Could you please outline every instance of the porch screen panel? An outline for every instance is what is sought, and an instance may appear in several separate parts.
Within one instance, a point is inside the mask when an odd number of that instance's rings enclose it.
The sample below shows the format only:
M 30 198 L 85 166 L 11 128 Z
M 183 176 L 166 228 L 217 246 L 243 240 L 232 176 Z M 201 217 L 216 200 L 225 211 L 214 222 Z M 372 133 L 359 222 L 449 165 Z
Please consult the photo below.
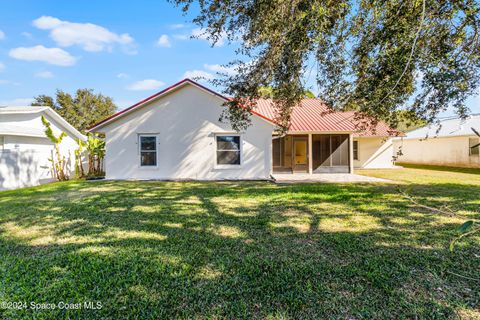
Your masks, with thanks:
M 331 136 L 332 154 L 332 166 L 348 166 L 349 164 L 348 153 L 348 136 L 346 135 L 333 135 Z
M 340 134 L 320 134 L 318 135 L 312 135 L 312 163 L 314 172 L 344 172 L 339 170 L 343 170 L 349 167 L 349 144 L 348 135 Z M 338 169 L 331 169 L 336 168 Z
M 330 135 L 312 135 L 312 154 L 313 160 L 312 164 L 314 169 L 315 169 L 321 166 L 330 166 Z
M 292 168 L 292 151 L 293 147 L 292 142 L 292 138 L 291 136 L 287 136 L 285 137 L 284 138 L 284 158 L 283 166 L 287 168 Z
M 283 161 L 284 155 L 284 138 L 282 137 L 280 138 L 276 138 L 272 140 L 272 158 L 273 166 L 276 167 L 280 167 L 284 165 Z
M 312 138 L 312 165 L 313 169 L 314 169 L 320 166 L 321 162 L 321 143 L 320 141 L 316 135 L 313 135 Z

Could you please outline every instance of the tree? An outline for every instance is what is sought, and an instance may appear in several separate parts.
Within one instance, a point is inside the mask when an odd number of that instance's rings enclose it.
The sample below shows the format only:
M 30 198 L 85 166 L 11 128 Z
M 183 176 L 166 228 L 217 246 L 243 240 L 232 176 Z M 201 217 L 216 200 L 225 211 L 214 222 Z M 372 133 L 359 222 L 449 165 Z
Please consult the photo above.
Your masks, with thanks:
M 75 171 L 77 178 L 80 178 L 85 176 L 83 165 L 83 157 L 85 150 L 86 144 L 87 143 L 78 138 L 75 140 L 77 143 L 78 147 L 75 151 Z
M 61 155 L 60 147 L 59 147 L 62 141 L 67 135 L 65 132 L 61 132 L 57 137 L 51 128 L 50 122 L 42 115 L 41 120 L 45 128 L 45 133 L 46 135 L 54 145 L 53 154 L 52 152 L 52 157 L 48 159 L 52 164 L 52 172 L 54 177 L 59 181 L 65 181 L 69 179 L 69 178 L 66 172 L 66 161 L 65 157 Z
M 397 128 L 399 131 L 406 132 L 411 131 L 424 126 L 427 124 L 425 120 L 418 118 L 417 114 L 411 111 L 407 110 L 398 110 L 396 115 L 397 119 Z
M 77 129 L 82 132 L 97 122 L 115 113 L 116 107 L 111 98 L 100 94 L 96 94 L 90 89 L 78 89 L 73 97 L 68 93 L 58 89 L 56 92 L 55 101 L 52 97 L 45 95 L 40 95 L 34 98 L 33 106 L 50 106 L 68 122 Z
M 75 151 L 75 170 L 77 178 L 90 177 L 99 177 L 104 176 L 103 166 L 103 162 L 105 155 L 105 140 L 101 138 L 98 133 L 87 133 L 87 140 L 83 141 L 79 139 L 75 139 L 79 147 Z M 83 167 L 83 161 L 85 155 L 88 161 L 88 171 L 86 175 Z
M 240 40 L 239 56 L 243 56 L 245 61 L 232 61 L 228 66 L 235 66 L 238 72 L 213 82 L 225 86 L 225 93 L 235 98 L 228 103 L 225 116 L 236 130 L 246 127 L 250 122 L 249 112 L 260 94 L 260 88 L 272 86 L 278 112 L 277 122 L 288 128 L 291 108 L 302 98 L 305 89 L 304 80 L 313 69 L 316 73 L 319 95 L 332 108 L 340 110 L 357 110 L 359 115 L 385 120 L 393 126 L 398 124 L 398 110 L 404 109 L 414 113 L 416 117 L 429 123 L 438 119 L 438 113 L 452 106 L 461 117 L 466 116 L 469 110 L 465 106 L 465 98 L 477 92 L 480 81 L 479 2 L 474 0 L 417 0 L 407 1 L 389 0 L 377 1 L 371 0 L 331 1 L 309 0 L 254 0 L 250 1 L 234 0 L 227 1 L 213 0 L 170 0 L 187 12 L 194 2 L 198 2 L 199 13 L 193 21 L 205 29 L 205 36 L 214 43 L 225 36 L 232 41 Z
M 273 88 L 270 86 L 266 86 L 268 87 L 260 87 L 258 91 L 259 97 L 267 99 L 270 98 L 274 98 Z M 309 90 L 305 90 L 303 94 L 303 97 L 306 98 L 315 98 L 315 94 L 311 91 Z
M 88 138 L 86 144 L 86 149 L 88 153 L 88 176 L 100 176 L 104 175 L 103 168 L 103 160 L 105 156 L 105 142 L 98 134 L 94 133 L 89 133 Z

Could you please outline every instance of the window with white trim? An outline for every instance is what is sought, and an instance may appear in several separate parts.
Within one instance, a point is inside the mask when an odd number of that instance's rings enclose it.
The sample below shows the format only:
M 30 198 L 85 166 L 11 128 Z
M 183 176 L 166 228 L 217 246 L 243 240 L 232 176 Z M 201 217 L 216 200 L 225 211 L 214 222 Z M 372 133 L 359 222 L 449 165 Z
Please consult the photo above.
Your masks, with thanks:
M 359 154 L 358 145 L 358 141 L 354 140 L 353 143 L 353 159 L 355 160 L 359 160 Z
M 226 165 L 228 166 L 231 165 L 233 166 L 241 164 L 241 135 L 216 135 L 216 164 L 221 166 Z
M 478 138 L 469 138 L 469 155 L 479 155 L 480 147 L 480 139 Z
M 150 167 L 157 166 L 157 137 L 150 135 L 139 135 L 140 155 L 140 166 L 145 167 Z

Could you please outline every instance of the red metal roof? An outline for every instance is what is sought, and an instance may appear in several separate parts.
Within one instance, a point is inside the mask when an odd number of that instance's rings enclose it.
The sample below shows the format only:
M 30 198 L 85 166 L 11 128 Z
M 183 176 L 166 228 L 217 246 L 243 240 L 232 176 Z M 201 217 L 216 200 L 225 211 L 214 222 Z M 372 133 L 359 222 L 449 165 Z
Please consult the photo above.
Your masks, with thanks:
M 322 100 L 313 98 L 305 98 L 298 105 L 294 107 L 292 111 L 289 132 L 354 132 L 354 136 L 397 136 L 403 133 L 391 129 L 385 122 L 379 121 L 374 128 L 369 124 L 367 118 L 367 125 L 363 125 L 356 119 L 354 111 L 346 112 L 342 112 L 332 111 Z M 274 104 L 271 99 L 259 99 L 253 110 L 266 117 L 273 120 L 275 119 L 276 111 Z

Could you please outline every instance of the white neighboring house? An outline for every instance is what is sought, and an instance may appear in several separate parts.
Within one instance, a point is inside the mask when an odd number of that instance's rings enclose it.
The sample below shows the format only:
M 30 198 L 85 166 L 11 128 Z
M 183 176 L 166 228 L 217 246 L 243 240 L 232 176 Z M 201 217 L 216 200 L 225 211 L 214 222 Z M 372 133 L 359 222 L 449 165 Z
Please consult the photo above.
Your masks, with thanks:
M 355 117 L 352 112 L 329 112 L 324 103 L 317 99 L 305 99 L 292 111 L 291 126 L 286 135 L 279 136 L 275 120 L 275 109 L 270 99 L 260 100 L 252 112 L 251 125 L 243 132 L 235 132 L 228 123 L 219 122 L 224 103 L 230 99 L 189 79 L 184 80 L 94 125 L 89 131 L 104 133 L 106 138 L 105 170 L 107 179 L 183 179 L 206 180 L 239 179 L 270 179 L 272 174 L 283 172 L 306 174 L 341 172 L 352 173 L 355 167 L 364 168 L 389 168 L 394 166 L 393 161 L 392 130 L 381 121 L 374 130 L 359 131 L 353 122 Z
M 52 109 L 48 107 L 0 107 L 0 190 L 12 189 L 31 186 L 53 181 L 50 162 L 47 160 L 52 157 L 53 143 L 44 135 L 45 128 L 41 120 L 42 115 L 50 122 L 53 131 L 57 136 L 62 131 L 67 134 L 60 145 L 61 154 L 67 159 L 67 169 L 74 174 L 75 162 L 74 152 L 77 148 L 76 138 L 84 140 L 87 138 L 73 127 Z
M 476 168 L 480 167 L 479 147 L 471 148 L 480 142 L 479 137 L 473 132 L 472 127 L 480 132 L 480 114 L 476 114 L 470 116 L 464 120 L 455 117 L 442 120 L 439 125 L 432 125 L 423 127 L 407 133 L 405 137 L 401 138 L 395 139 L 394 144 L 395 153 L 401 150 L 402 155 L 398 157 L 397 161 L 403 163 L 413 164 L 434 165 L 460 167 L 471 167 Z

